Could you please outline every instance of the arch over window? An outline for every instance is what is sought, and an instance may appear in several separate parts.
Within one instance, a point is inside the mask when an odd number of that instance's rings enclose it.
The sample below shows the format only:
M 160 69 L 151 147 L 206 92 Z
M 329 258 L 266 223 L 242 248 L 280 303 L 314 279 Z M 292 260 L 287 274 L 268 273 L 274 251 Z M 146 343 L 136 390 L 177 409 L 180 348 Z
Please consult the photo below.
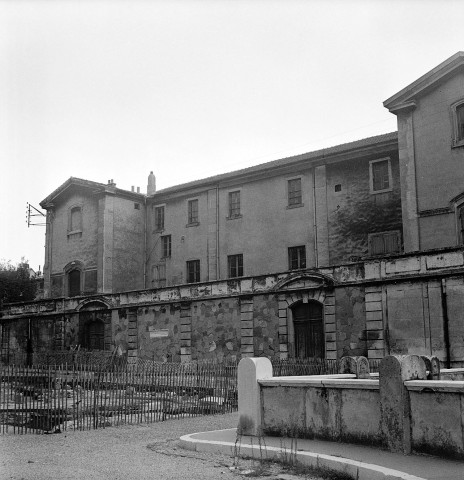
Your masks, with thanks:
M 82 231 L 82 206 L 76 205 L 70 208 L 68 212 L 68 234 L 73 233 L 77 233 Z
M 316 301 L 310 301 L 307 303 L 300 302 L 291 307 L 293 319 L 294 337 L 294 347 L 295 357 L 300 358 L 324 358 L 325 354 L 324 324 L 323 305 Z

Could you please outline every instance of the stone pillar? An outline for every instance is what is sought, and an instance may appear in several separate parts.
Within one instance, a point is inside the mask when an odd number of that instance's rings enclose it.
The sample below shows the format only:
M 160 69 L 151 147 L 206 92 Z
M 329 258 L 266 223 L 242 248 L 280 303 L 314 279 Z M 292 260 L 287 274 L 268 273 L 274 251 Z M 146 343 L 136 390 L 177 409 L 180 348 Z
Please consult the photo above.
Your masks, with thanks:
M 326 165 L 314 167 L 314 186 L 315 190 L 314 194 L 315 208 L 315 223 L 317 230 L 317 252 L 316 267 L 329 266 L 329 249 L 328 226 L 327 192 Z
M 60 316 L 56 318 L 55 323 L 55 337 L 54 341 L 55 345 L 55 350 L 62 350 L 64 349 L 65 339 L 65 318 L 64 316 Z
M 324 300 L 322 300 L 324 303 L 324 319 L 325 341 L 325 352 L 326 359 L 333 360 L 337 360 L 337 330 L 336 326 L 335 305 L 335 297 L 333 291 L 327 293 Z
M 382 286 L 365 287 L 366 330 L 367 341 L 368 359 L 382 359 L 385 355 L 385 345 L 384 340 L 385 334 L 384 330 L 383 315 L 384 306 L 382 290 Z
M 388 356 L 381 360 L 379 371 L 379 375 L 381 418 L 381 433 L 385 445 L 390 451 L 408 454 L 411 452 L 411 427 L 410 404 L 408 392 L 403 383 L 408 380 L 421 380 L 426 379 L 426 371 L 424 362 L 418 355 L 407 355 L 405 356 Z
M 272 365 L 270 359 L 263 357 L 258 358 L 244 358 L 239 362 L 238 371 L 238 404 L 239 416 L 238 433 L 244 435 L 257 435 L 260 433 L 262 424 L 262 410 L 260 388 L 258 380 L 272 378 Z
M 138 331 L 137 312 L 137 308 L 131 308 L 128 312 L 128 363 L 136 363 L 138 355 Z
M 192 326 L 191 303 L 182 303 L 181 306 L 180 319 L 181 323 L 180 332 L 181 358 L 182 363 L 191 361 L 191 338 Z
M 278 303 L 279 327 L 278 335 L 279 341 L 279 351 L 280 359 L 284 360 L 288 359 L 289 352 L 288 351 L 288 303 L 285 294 L 281 294 L 278 299 Z
M 253 324 L 253 299 L 252 295 L 247 297 L 240 297 L 240 316 L 241 324 L 240 322 L 241 332 L 241 357 L 250 357 L 254 355 L 254 347 Z
M 208 232 L 207 240 L 208 268 L 208 281 L 218 280 L 220 277 L 219 273 L 218 248 L 218 189 L 208 189 L 208 208 L 207 212 Z

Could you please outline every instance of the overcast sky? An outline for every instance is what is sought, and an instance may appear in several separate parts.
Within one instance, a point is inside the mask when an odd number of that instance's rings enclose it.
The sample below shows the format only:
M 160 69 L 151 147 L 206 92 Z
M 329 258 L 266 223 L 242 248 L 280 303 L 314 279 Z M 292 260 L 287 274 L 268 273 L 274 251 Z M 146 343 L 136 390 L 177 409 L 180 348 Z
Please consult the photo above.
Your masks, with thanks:
M 25 214 L 27 201 L 38 207 L 41 200 L 72 176 L 104 183 L 113 178 L 119 188 L 130 189 L 133 184 L 145 192 L 149 172 L 153 169 L 161 188 L 325 147 L 396 130 L 396 118 L 381 105 L 383 101 L 464 47 L 464 1 L 348 0 L 335 1 L 271 0 L 144 0 L 43 1 L 0 0 L 0 258 L 17 262 L 24 256 L 35 270 L 44 262 L 44 227 L 26 227 Z

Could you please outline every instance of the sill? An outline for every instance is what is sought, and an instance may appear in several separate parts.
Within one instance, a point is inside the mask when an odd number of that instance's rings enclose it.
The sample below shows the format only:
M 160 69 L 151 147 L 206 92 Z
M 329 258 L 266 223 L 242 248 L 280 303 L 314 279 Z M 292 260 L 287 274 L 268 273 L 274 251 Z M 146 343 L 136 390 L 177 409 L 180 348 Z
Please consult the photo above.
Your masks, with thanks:
M 453 149 L 460 148 L 464 148 L 464 140 L 460 140 L 460 141 L 453 142 L 452 146 L 450 147 Z
M 391 188 L 379 190 L 374 190 L 376 191 L 371 190 L 370 193 L 372 195 L 380 194 L 389 192 L 393 191 L 393 190 L 392 186 Z
M 153 233 L 157 233 L 161 234 L 166 230 L 163 228 L 156 228 L 158 229 L 154 229 L 153 232 Z
M 73 239 L 81 238 L 82 236 L 82 231 L 80 230 L 76 231 L 72 231 L 67 233 L 68 240 Z
M 226 217 L 227 220 L 232 220 L 241 219 L 243 217 L 242 214 L 237 215 L 231 216 Z
M 285 208 L 290 209 L 299 208 L 304 206 L 304 203 L 300 203 L 300 204 L 289 205 Z
M 200 222 L 194 222 L 186 224 L 186 227 L 195 227 L 200 225 Z

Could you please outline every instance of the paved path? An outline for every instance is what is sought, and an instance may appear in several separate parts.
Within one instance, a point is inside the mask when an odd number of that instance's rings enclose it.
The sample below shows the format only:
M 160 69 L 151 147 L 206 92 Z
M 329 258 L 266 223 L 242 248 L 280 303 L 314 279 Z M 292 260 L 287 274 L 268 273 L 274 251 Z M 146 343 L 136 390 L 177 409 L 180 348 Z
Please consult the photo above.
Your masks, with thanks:
M 373 468 L 370 474 L 368 470 L 361 475 L 358 471 L 358 479 L 364 478 L 368 480 L 374 479 L 447 480 L 464 480 L 464 462 L 443 459 L 430 456 L 397 454 L 364 446 L 315 440 L 306 440 L 298 439 L 297 448 L 298 452 L 306 452 L 312 454 L 327 456 L 331 456 L 336 463 L 342 462 L 346 459 L 365 465 L 381 466 L 378 470 Z M 231 454 L 236 448 L 236 428 L 226 430 L 199 433 L 184 437 L 183 444 L 184 448 L 193 448 L 199 451 L 220 451 Z M 258 447 L 256 437 L 243 437 L 240 441 L 242 454 L 247 451 L 246 446 L 253 444 L 255 458 L 259 458 L 261 454 L 259 450 L 268 447 L 275 448 L 277 453 L 281 454 L 282 450 L 290 451 L 291 444 L 289 439 L 285 440 L 274 437 L 265 437 L 261 443 L 267 447 Z M 389 477 L 386 469 L 397 471 L 399 475 Z M 331 466 L 330 462 L 325 464 Z

